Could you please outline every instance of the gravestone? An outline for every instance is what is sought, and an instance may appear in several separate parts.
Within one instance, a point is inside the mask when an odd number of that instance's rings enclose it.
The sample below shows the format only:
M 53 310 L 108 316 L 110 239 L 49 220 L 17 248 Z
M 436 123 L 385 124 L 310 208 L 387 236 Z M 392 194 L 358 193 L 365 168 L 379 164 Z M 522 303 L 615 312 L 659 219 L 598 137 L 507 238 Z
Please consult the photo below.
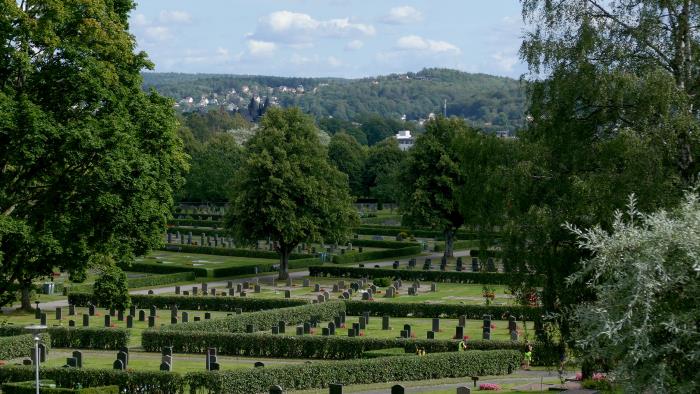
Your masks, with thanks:
M 466 315 L 462 315 L 460 316 L 459 317 L 459 321 L 458 325 L 464 327 L 466 327 L 466 322 L 467 320 Z
M 427 331 L 427 339 L 435 339 L 435 331 Z
M 279 328 L 278 326 L 274 326 L 271 328 L 271 332 L 274 336 L 275 335 L 279 334 Z
M 156 320 L 156 316 L 149 316 L 148 319 L 148 327 L 151 328 L 155 327 Z
M 517 331 L 518 330 L 511 330 L 510 333 L 510 337 L 511 341 L 516 342 L 520 341 L 519 340 L 519 335 Z
M 495 265 L 494 259 L 491 257 L 490 256 L 487 260 L 487 271 L 490 272 L 497 272 L 497 269 Z
M 204 282 L 201 285 L 201 287 L 203 295 L 206 295 L 208 292 L 208 284 Z
M 409 336 L 408 337 L 408 332 L 405 330 L 401 330 L 400 333 L 400 337 L 403 338 L 408 338 Z
M 332 292 L 336 293 L 337 292 L 339 291 L 339 287 L 338 284 L 333 284 L 332 288 Z
M 111 315 L 108 315 L 108 314 L 104 316 L 104 326 L 107 327 L 111 327 Z
M 362 299 L 363 301 L 367 301 L 370 300 L 370 293 L 368 292 L 363 292 L 362 295 Z
M 156 306 L 152 305 L 149 310 L 149 315 L 152 316 L 156 316 L 157 314 L 157 310 Z
M 243 284 L 243 290 L 249 290 L 250 288 L 250 282 L 246 281 L 244 281 Z
M 76 367 L 78 368 L 82 368 L 83 364 L 82 352 L 76 350 L 72 352 L 72 359 L 73 357 L 76 361 Z
M 458 257 L 456 261 L 456 271 L 457 271 L 461 272 L 463 269 L 463 262 L 462 257 Z
M 353 328 L 349 328 L 348 331 L 348 337 L 355 337 L 355 330 Z
M 201 317 L 199 316 L 194 316 L 193 320 L 196 322 L 201 320 Z
M 437 292 L 437 284 L 435 283 L 431 283 L 431 290 L 429 291 L 433 292 Z
M 336 327 L 340 328 L 342 324 L 341 317 L 339 316 L 335 316 L 334 319 L 334 323 Z
M 517 330 L 517 322 L 515 316 L 509 316 L 508 326 L 508 330 L 511 331 Z
M 414 287 L 409 287 L 408 290 L 408 295 L 411 296 L 415 296 L 416 294 L 416 288 Z
M 76 314 L 75 305 L 71 304 L 68 307 L 68 315 L 70 316 L 74 316 Z
M 133 328 L 133 318 L 135 318 L 131 315 L 128 315 L 126 318 L 127 329 L 128 328 Z
M 405 324 L 403 328 L 408 333 L 408 337 L 411 337 L 411 325 L 407 324 Z
M 95 310 L 95 306 L 91 304 L 89 304 L 88 308 L 88 312 L 89 316 L 94 316 L 96 311 Z
M 212 296 L 216 296 L 216 290 L 215 288 L 211 288 L 210 291 L 210 295 Z
M 329 384 L 329 394 L 343 394 L 343 384 L 336 383 L 333 383 Z
M 283 321 L 279 321 L 278 324 L 278 329 L 280 334 L 284 334 L 285 332 L 286 324 L 287 323 Z
M 472 271 L 474 272 L 478 272 L 479 270 L 479 263 L 478 258 L 474 257 L 473 256 L 471 263 L 472 267 Z
M 171 364 L 164 360 L 163 360 L 160 365 L 159 368 L 160 371 L 170 372 L 172 371 L 172 367 Z
M 246 333 L 253 333 L 255 332 L 255 328 L 253 324 L 247 324 L 246 327 Z
M 265 366 L 266 365 L 262 362 L 258 362 L 260 361 L 254 363 L 254 368 L 261 368 Z
M 183 323 L 188 323 L 189 321 L 189 313 L 187 311 L 183 311 L 181 315 L 183 316 L 181 318 Z
M 69 327 L 75 327 L 75 320 L 72 320 L 72 319 L 68 321 Z
M 352 329 L 354 330 L 355 334 L 355 336 L 359 336 L 360 332 L 360 324 L 358 323 L 352 323 Z
M 330 297 L 330 293 L 326 291 L 324 291 L 323 294 L 324 301 L 328 301 Z
M 177 324 L 178 322 L 178 317 L 176 316 L 171 316 L 171 324 Z
M 145 321 L 145 311 L 143 310 L 139 310 L 138 315 L 138 321 Z
M 382 330 L 390 330 L 390 316 L 388 315 L 384 315 L 382 318 Z
M 204 315 L 204 319 L 207 320 L 211 319 L 211 313 L 209 312 L 205 312 Z
M 464 337 L 464 326 L 460 326 L 462 325 L 458 326 L 457 326 L 455 330 L 455 334 L 454 339 L 463 339 Z
M 291 291 L 289 290 L 285 290 L 284 295 L 284 297 L 288 299 L 289 298 L 291 298 Z
M 303 287 L 308 287 L 310 286 L 310 282 L 308 278 L 304 278 L 303 281 Z
M 83 317 L 83 326 L 85 327 L 89 327 L 89 324 L 90 316 L 86 314 L 84 314 Z
M 128 367 L 128 353 L 127 353 L 123 351 L 119 351 L 117 354 L 117 360 L 122 362 L 123 368 L 123 369 L 127 369 Z
M 175 286 L 175 293 L 176 295 L 180 295 L 181 293 L 181 287 L 179 286 Z
M 405 390 L 404 386 L 398 384 L 391 387 L 391 394 L 405 394 Z
M 55 310 L 55 320 L 62 320 L 62 309 L 61 307 L 57 307 Z
M 193 286 L 192 289 L 192 295 L 194 296 L 198 295 L 198 288 L 197 286 Z
M 461 387 L 457 387 L 457 389 L 456 394 L 471 394 L 471 389 L 465 386 L 459 386 Z
M 440 330 L 440 319 L 438 318 L 433 318 L 432 321 L 432 331 L 437 332 L 441 331 Z
M 284 394 L 286 393 L 282 387 L 278 385 L 274 385 L 269 388 L 269 394 Z
M 240 294 L 241 297 L 246 297 L 246 292 L 244 291 L 243 290 Z
M 367 324 L 366 320 L 364 316 L 360 316 L 359 319 L 359 326 L 362 330 L 366 329 L 366 324 Z
M 320 292 L 320 284 L 314 284 L 314 292 Z
M 154 291 L 152 290 L 148 290 L 148 293 L 146 294 L 150 295 L 154 295 Z
M 235 308 L 235 314 L 242 314 L 242 308 Z
M 125 370 L 125 368 L 122 361 L 120 360 L 115 360 L 113 364 L 113 369 L 116 370 Z
M 311 328 L 311 324 L 309 322 L 305 322 L 304 324 L 303 322 L 303 333 L 306 334 L 310 334 Z
M 329 332 L 329 335 L 335 335 L 336 324 L 333 322 L 329 322 L 327 327 Z
M 348 291 L 344 291 L 342 294 L 342 297 L 347 300 L 348 299 L 350 298 L 350 293 Z
M 393 286 L 389 286 L 386 290 L 385 294 L 385 298 L 394 298 L 395 296 L 395 287 Z
M 120 321 L 124 321 L 124 315 L 125 313 L 123 309 L 119 309 L 117 312 L 117 320 Z
M 132 304 L 130 307 L 129 312 L 130 315 L 135 317 L 136 315 L 136 306 Z
M 301 336 L 304 335 L 304 327 L 302 326 L 296 326 L 296 334 L 297 336 Z
M 483 332 L 482 339 L 486 340 L 490 340 L 491 338 L 491 315 L 483 315 Z

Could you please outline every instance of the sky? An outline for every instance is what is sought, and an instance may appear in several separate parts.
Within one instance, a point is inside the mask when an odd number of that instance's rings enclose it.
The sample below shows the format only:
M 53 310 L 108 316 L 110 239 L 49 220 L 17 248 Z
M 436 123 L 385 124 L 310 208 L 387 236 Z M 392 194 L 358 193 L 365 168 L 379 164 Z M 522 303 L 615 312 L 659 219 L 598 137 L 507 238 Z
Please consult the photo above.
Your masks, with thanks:
M 426 67 L 442 67 L 517 78 L 526 71 L 518 56 L 523 27 L 519 0 L 244 0 L 140 0 L 130 16 L 130 30 L 136 38 L 140 50 L 145 50 L 155 65 L 155 71 L 166 72 L 246 74 L 284 76 L 356 78 L 420 70 Z

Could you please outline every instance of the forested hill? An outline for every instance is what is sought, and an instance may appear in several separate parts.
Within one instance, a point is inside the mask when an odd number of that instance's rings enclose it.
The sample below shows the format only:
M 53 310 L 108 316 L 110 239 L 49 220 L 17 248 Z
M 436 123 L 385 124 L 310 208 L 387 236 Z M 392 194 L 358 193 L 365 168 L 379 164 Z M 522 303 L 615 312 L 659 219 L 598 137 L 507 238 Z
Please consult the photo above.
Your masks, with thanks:
M 408 121 L 427 118 L 430 113 L 440 114 L 443 110 L 443 100 L 447 99 L 447 114 L 467 118 L 480 127 L 512 130 L 522 123 L 524 107 L 524 93 L 520 82 L 513 79 L 482 74 L 473 74 L 447 69 L 425 69 L 419 72 L 358 79 L 324 78 L 295 78 L 264 76 L 160 73 L 144 73 L 144 88 L 152 88 L 178 101 L 180 109 L 185 111 L 214 106 L 226 106 L 230 110 L 244 110 L 253 97 L 269 98 L 273 104 L 284 106 L 297 106 L 319 118 L 331 116 L 343 120 L 353 120 L 364 114 L 375 113 L 398 119 L 405 115 Z

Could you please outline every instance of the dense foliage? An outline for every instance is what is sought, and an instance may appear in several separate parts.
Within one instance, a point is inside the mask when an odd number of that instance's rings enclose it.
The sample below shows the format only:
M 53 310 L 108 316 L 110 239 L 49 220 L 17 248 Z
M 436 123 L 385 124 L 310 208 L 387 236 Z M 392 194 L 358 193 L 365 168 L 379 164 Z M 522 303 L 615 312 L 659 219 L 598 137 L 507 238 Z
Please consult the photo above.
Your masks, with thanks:
M 128 14 L 135 4 L 131 1 L 47 2 L 0 1 L 0 41 L 5 42 L 0 52 L 0 218 L 0 306 L 15 298 L 17 287 L 22 289 L 22 307 L 31 308 L 29 296 L 33 279 L 50 274 L 56 266 L 80 277 L 95 255 L 109 255 L 118 260 L 127 260 L 158 245 L 172 204 L 173 192 L 181 183 L 181 174 L 187 165 L 176 131 L 176 122 L 171 100 L 142 90 L 140 71 L 151 66 L 144 53 L 136 51 L 136 42 L 128 30 Z
M 26 334 L 22 333 L 22 335 L 4 336 L 0 336 L 0 360 L 8 360 L 18 358 L 29 358 L 31 354 L 35 351 L 35 345 L 34 336 L 31 334 Z M 46 334 L 40 334 L 41 340 L 46 346 L 50 348 L 51 344 L 50 336 Z M 26 332 L 26 329 L 21 331 Z
M 124 310 L 130 306 L 130 299 L 127 282 L 126 274 L 118 267 L 111 265 L 107 265 L 101 269 L 101 274 L 95 281 L 93 288 L 93 293 L 95 298 L 96 304 L 100 305 L 106 308 L 112 308 Z

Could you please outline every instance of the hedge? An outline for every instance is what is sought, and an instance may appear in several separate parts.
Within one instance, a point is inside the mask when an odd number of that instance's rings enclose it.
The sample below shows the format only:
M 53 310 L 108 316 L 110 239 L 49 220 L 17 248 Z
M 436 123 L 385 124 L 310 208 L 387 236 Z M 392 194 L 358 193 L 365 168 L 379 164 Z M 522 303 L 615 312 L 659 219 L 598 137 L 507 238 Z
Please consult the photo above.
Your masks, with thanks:
M 495 375 L 510 373 L 519 367 L 521 359 L 521 352 L 508 350 L 473 351 L 446 353 L 407 357 L 403 356 L 343 361 L 326 362 L 271 368 L 259 368 L 231 371 L 223 371 L 218 373 L 194 372 L 186 376 L 191 389 L 206 389 L 216 392 L 237 394 L 266 393 L 272 385 L 279 385 L 286 390 L 301 390 L 327 387 L 330 383 L 355 384 L 366 384 L 412 380 L 438 379 L 456 377 Z
M 270 329 L 273 325 L 277 325 L 279 321 L 284 321 L 290 324 L 298 324 L 316 319 L 318 321 L 327 321 L 331 320 L 341 312 L 345 310 L 345 303 L 337 301 L 327 302 L 286 308 L 255 312 L 245 314 L 229 316 L 224 318 L 184 323 L 175 325 L 165 326 L 160 330 L 173 331 L 190 332 L 195 331 L 206 332 L 244 332 L 247 325 L 252 324 L 256 330 L 265 330 Z
M 71 386 L 78 383 L 85 387 L 119 385 L 121 390 L 128 393 L 183 393 L 187 386 L 191 392 L 204 391 L 218 393 L 247 394 L 252 393 L 267 393 L 271 385 L 280 385 L 286 390 L 301 390 L 327 387 L 330 383 L 357 384 L 366 384 L 399 381 L 507 374 L 518 368 L 521 360 L 521 352 L 511 350 L 475 351 L 434 354 L 423 356 L 403 356 L 283 366 L 272 368 L 257 368 L 212 372 L 205 371 L 188 373 L 183 376 L 177 373 L 165 372 L 121 371 L 108 369 L 42 368 L 42 378 L 54 380 L 59 386 Z M 0 368 L 0 382 L 32 381 L 34 372 L 31 366 L 8 366 Z
M 354 246 L 373 247 L 377 248 L 396 249 L 403 248 L 409 246 L 421 245 L 414 242 L 397 241 L 377 240 L 354 239 L 349 242 Z
M 420 255 L 422 251 L 420 244 L 410 244 L 411 246 L 400 248 L 375 251 L 371 251 L 359 253 L 351 252 L 340 255 L 333 255 L 332 262 L 338 264 L 345 264 L 364 261 L 399 257 Z
M 8 360 L 23 357 L 30 357 L 30 356 L 34 350 L 35 343 L 33 334 L 24 334 L 27 330 L 22 329 L 23 335 L 6 336 L 0 337 L 0 360 Z M 43 343 L 47 346 L 51 346 L 51 338 L 46 334 L 40 334 L 40 337 Z
M 359 278 L 364 277 L 368 278 L 383 277 L 401 278 L 403 280 L 417 280 L 437 282 L 467 283 L 488 284 L 500 284 L 505 285 L 513 283 L 520 283 L 524 281 L 536 286 L 542 286 L 544 277 L 519 273 L 470 272 L 423 270 L 419 268 L 410 270 L 406 269 L 376 268 L 343 267 L 333 266 L 309 266 L 310 276 L 317 276 L 348 277 Z
M 103 386 L 118 385 L 122 391 L 129 393 L 147 393 L 174 394 L 184 392 L 185 380 L 180 374 L 156 371 L 151 372 L 143 371 L 123 371 L 108 369 L 76 368 L 62 368 L 58 367 L 50 368 L 41 367 L 41 378 L 55 381 L 58 387 L 72 387 L 76 384 L 80 384 L 85 388 L 91 387 L 96 388 Z M 30 366 L 5 366 L 0 368 L 0 383 L 28 381 L 34 379 L 34 368 Z
M 206 277 L 208 274 L 207 270 L 203 268 L 168 265 L 154 262 L 133 262 L 129 264 L 119 264 L 120 268 L 125 271 L 150 273 L 159 274 L 164 274 L 185 273 L 189 272 L 194 274 L 197 277 Z
M 475 246 L 475 240 L 454 240 L 453 243 L 453 250 L 461 250 L 470 249 Z M 443 252 L 445 249 L 445 241 L 435 242 L 433 249 L 434 252 Z
M 261 258 L 279 260 L 279 254 L 273 251 L 255 250 L 251 249 L 233 248 L 218 247 L 202 246 L 182 244 L 170 244 L 167 246 L 176 247 L 181 252 L 203 254 L 226 256 L 242 257 L 257 258 Z M 293 260 L 312 258 L 313 256 L 309 254 L 292 253 L 288 259 Z M 163 250 L 172 250 L 167 248 L 163 248 Z
M 222 221 L 224 215 L 215 213 L 195 213 L 177 212 L 173 214 L 173 218 L 182 220 L 183 219 L 187 219 L 202 220 L 209 221 L 209 219 L 217 221 Z
M 446 304 L 412 303 L 397 303 L 345 300 L 347 314 L 353 316 L 360 316 L 364 312 L 369 312 L 374 316 L 410 317 L 438 318 L 457 318 L 465 315 L 467 319 L 480 320 L 486 314 L 491 315 L 493 320 L 507 320 L 509 316 L 514 315 L 518 320 L 539 321 L 544 313 L 543 309 L 534 307 L 514 305 L 512 306 L 490 305 Z
M 41 394 L 67 394 L 71 393 L 92 394 L 119 394 L 120 390 L 119 386 L 103 386 L 91 388 L 78 389 L 64 388 L 60 388 L 58 387 L 54 388 L 42 386 L 40 385 Z M 8 383 L 2 385 L 2 390 L 3 394 L 34 394 L 36 389 L 34 381 L 26 381 L 28 382 Z M 42 384 L 49 383 L 47 382 L 54 383 L 53 381 L 49 381 L 41 380 Z
M 223 228 L 223 222 L 220 220 L 193 219 L 184 219 L 173 219 L 169 220 L 168 224 L 177 227 L 181 226 L 204 227 L 210 227 L 217 230 L 221 234 L 226 232 Z M 186 228 L 184 229 L 188 231 L 192 229 Z M 207 232 L 211 232 L 213 230 L 207 230 Z
M 429 353 L 457 352 L 459 340 L 439 340 L 392 338 L 350 337 L 339 334 L 332 336 L 306 335 L 302 336 L 284 335 L 274 335 L 267 333 L 256 333 L 252 334 L 215 332 L 181 332 L 158 330 L 148 330 L 143 332 L 141 345 L 146 352 L 159 352 L 163 347 L 171 346 L 176 353 L 204 353 L 208 348 L 215 347 L 220 355 L 253 357 L 338 359 L 362 358 L 365 352 L 384 349 L 401 348 L 407 353 L 415 353 L 416 348 L 423 348 Z M 517 350 L 524 351 L 524 345 L 518 342 L 490 340 L 469 340 L 468 345 L 470 350 Z
M 47 330 L 51 338 L 51 343 L 52 347 L 71 348 L 93 349 L 108 350 L 117 350 L 123 347 L 127 347 L 129 342 L 130 330 L 122 328 L 92 327 L 49 327 Z
M 160 295 L 131 295 L 132 304 L 139 308 L 143 309 L 155 306 L 160 309 L 169 308 L 173 305 L 177 305 L 179 309 L 188 310 L 221 311 L 234 311 L 240 307 L 244 312 L 252 312 L 256 311 L 291 307 L 310 304 L 308 300 L 302 299 L 276 299 L 236 297 L 196 296 Z
M 440 231 L 428 229 L 409 229 L 404 227 L 398 226 L 363 225 L 352 230 L 357 234 L 366 235 L 377 235 L 390 236 L 394 237 L 402 232 L 418 237 L 425 238 L 433 238 L 439 240 L 444 239 L 444 233 Z M 462 240 L 469 240 L 478 239 L 478 234 L 472 231 L 461 229 L 456 231 L 455 238 Z
M 195 274 L 192 272 L 180 272 L 176 273 L 163 275 L 151 275 L 139 278 L 129 278 L 127 284 L 128 288 L 137 288 L 142 287 L 157 286 L 181 282 L 186 282 L 195 280 Z

